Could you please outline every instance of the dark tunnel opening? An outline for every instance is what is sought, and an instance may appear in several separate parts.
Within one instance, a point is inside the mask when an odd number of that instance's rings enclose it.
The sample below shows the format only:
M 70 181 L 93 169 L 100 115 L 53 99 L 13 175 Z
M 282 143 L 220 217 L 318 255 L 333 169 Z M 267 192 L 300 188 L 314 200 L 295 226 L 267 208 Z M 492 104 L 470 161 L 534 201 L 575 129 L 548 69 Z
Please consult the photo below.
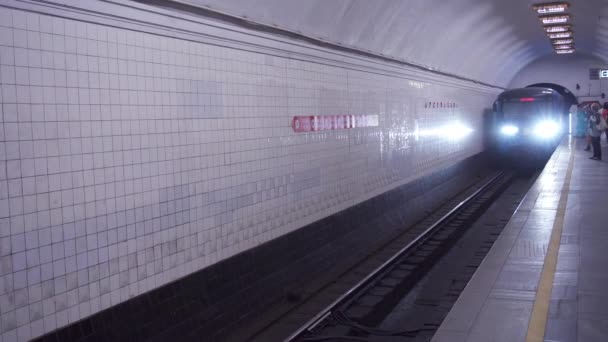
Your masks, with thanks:
M 573 105 L 579 105 L 578 100 L 574 94 L 570 90 L 565 87 L 558 84 L 550 83 L 538 83 L 527 86 L 527 88 L 534 87 L 539 87 L 552 89 L 562 95 L 566 101 L 566 111 Z

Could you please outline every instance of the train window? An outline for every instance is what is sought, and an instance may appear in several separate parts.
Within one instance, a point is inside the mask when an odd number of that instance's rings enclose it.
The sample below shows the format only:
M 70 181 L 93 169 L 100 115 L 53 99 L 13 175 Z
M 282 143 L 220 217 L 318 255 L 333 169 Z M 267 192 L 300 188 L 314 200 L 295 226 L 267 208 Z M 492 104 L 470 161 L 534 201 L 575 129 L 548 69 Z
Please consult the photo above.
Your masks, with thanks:
M 516 119 L 530 116 L 534 116 L 542 113 L 546 111 L 549 104 L 541 101 L 529 102 L 504 102 L 502 106 L 502 110 L 504 118 L 508 120 L 511 119 Z

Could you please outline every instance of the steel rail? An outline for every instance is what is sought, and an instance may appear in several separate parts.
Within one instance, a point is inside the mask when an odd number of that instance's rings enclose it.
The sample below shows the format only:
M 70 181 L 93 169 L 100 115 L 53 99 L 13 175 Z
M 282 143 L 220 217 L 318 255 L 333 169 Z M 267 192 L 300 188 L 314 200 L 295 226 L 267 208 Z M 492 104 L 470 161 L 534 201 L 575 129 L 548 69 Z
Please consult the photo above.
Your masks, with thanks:
M 335 308 L 347 301 L 352 296 L 371 283 L 372 280 L 383 273 L 395 262 L 428 237 L 443 224 L 468 204 L 477 198 L 483 192 L 491 186 L 506 173 L 501 171 L 472 194 L 463 200 L 451 210 L 434 223 L 422 233 L 400 250 L 388 260 L 378 267 L 337 299 L 284 340 L 284 342 L 295 342 L 304 333 L 310 331 L 329 316 Z

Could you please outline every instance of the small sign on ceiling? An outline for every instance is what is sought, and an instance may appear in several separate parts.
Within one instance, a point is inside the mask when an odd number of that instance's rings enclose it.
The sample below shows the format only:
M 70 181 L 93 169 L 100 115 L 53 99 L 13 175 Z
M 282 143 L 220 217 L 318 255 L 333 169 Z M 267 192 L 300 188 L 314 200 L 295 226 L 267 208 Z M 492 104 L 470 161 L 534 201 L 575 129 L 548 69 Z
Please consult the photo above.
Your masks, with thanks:
M 608 69 L 600 69 L 599 72 L 599 78 L 608 78 Z

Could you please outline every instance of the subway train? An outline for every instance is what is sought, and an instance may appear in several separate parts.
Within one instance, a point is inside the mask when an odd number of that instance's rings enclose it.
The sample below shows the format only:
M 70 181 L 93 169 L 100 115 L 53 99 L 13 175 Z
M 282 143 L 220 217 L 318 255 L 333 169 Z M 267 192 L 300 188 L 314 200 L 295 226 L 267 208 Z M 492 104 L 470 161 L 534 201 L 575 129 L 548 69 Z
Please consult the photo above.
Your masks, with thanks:
M 491 147 L 502 153 L 514 153 L 520 156 L 545 155 L 554 150 L 566 130 L 564 114 L 567 112 L 565 98 L 554 90 L 547 88 L 530 87 L 507 90 L 500 94 L 494 104 L 494 110 L 490 136 Z

